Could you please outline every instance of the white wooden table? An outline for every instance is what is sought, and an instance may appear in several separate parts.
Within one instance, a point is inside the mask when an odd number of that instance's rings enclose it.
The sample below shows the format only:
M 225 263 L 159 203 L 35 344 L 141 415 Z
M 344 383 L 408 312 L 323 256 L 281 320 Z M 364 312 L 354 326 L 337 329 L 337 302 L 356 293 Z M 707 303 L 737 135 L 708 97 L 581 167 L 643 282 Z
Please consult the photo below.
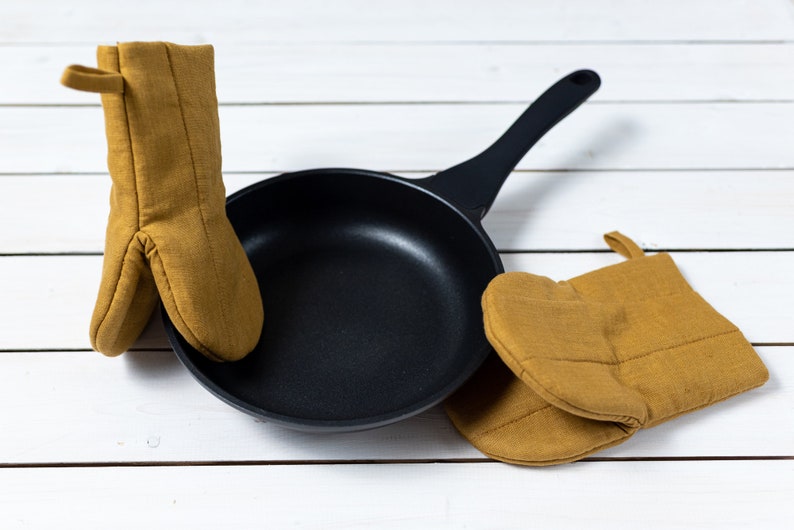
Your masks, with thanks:
M 8 2 L 0 10 L 0 528 L 284 528 L 792 528 L 794 516 L 794 5 L 786 0 L 365 1 L 55 1 Z M 214 43 L 227 192 L 286 170 L 328 166 L 364 167 L 420 177 L 466 159 L 488 145 L 542 90 L 569 71 L 586 66 L 602 74 L 602 90 L 543 139 L 508 180 L 485 222 L 509 270 L 525 270 L 562 279 L 621 260 L 604 249 L 601 234 L 618 228 L 650 251 L 669 250 L 694 288 L 745 332 L 770 370 L 771 380 L 762 388 L 640 433 L 624 444 L 578 463 L 543 469 L 521 468 L 487 460 L 458 435 L 439 407 L 394 426 L 357 434 L 307 435 L 259 422 L 226 406 L 199 387 L 175 358 L 156 319 L 130 353 L 110 360 L 90 350 L 87 329 L 100 274 L 109 185 L 102 113 L 97 96 L 68 90 L 57 84 L 62 68 L 71 63 L 94 64 L 95 45 L 133 40 Z

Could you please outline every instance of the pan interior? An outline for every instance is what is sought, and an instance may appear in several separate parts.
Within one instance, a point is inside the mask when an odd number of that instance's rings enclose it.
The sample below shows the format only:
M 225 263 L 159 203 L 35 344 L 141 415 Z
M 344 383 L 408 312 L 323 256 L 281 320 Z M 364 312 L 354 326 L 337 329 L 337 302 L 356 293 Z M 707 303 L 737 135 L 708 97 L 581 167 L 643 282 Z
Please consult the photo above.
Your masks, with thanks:
M 237 363 L 215 364 L 186 347 L 187 364 L 209 388 L 234 405 L 256 415 L 290 424 L 337 426 L 371 424 L 400 418 L 437 403 L 471 374 L 490 351 L 483 330 L 480 302 L 482 291 L 501 266 L 478 227 L 455 209 L 423 190 L 391 176 L 367 172 L 340 170 L 287 175 L 257 184 L 231 198 L 227 211 L 256 273 L 264 304 L 265 322 L 261 339 L 253 353 Z

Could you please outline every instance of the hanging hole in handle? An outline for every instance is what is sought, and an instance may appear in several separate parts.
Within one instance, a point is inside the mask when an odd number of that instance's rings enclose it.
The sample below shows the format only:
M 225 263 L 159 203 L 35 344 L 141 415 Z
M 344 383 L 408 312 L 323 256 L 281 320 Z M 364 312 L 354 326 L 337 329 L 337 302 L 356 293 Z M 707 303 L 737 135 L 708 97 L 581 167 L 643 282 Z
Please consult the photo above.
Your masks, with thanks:
M 570 79 L 573 83 L 581 86 L 589 84 L 593 81 L 593 76 L 589 72 L 581 71 L 574 74 Z

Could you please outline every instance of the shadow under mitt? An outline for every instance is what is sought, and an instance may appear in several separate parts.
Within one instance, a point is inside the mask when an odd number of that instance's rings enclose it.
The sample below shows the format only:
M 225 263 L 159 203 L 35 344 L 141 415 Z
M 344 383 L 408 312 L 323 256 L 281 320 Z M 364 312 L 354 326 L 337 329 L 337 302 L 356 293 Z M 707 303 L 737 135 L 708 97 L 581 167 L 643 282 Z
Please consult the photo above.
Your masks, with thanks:
M 456 426 L 470 441 L 479 438 L 480 450 L 502 460 L 533 465 L 542 465 L 572 461 L 625 440 L 640 428 L 646 428 L 725 399 L 763 384 L 769 378 L 765 366 L 739 330 L 692 290 L 667 253 L 647 257 L 632 240 L 616 232 L 604 236 L 610 246 L 630 260 L 561 282 L 526 273 L 506 273 L 495 277 L 482 296 L 486 335 L 504 364 L 512 371 L 514 380 L 502 375 L 501 399 L 481 395 L 494 381 L 484 381 L 491 376 L 479 373 L 448 401 L 447 410 Z M 488 444 L 483 441 L 483 431 L 470 418 L 491 413 L 476 404 L 479 398 L 501 417 L 488 431 Z M 549 407 L 527 417 L 543 403 Z
M 225 212 L 225 189 L 222 181 L 220 133 L 214 74 L 214 53 L 211 45 L 185 46 L 162 42 L 135 42 L 97 48 L 98 69 L 74 65 L 66 68 L 61 83 L 75 89 L 101 93 L 108 146 L 108 162 L 112 183 L 101 285 L 89 330 L 93 348 L 107 355 L 117 355 L 127 350 L 138 337 L 160 299 L 179 333 L 197 350 L 215 361 L 238 360 L 251 351 L 259 340 L 263 322 L 262 302 L 254 272 Z

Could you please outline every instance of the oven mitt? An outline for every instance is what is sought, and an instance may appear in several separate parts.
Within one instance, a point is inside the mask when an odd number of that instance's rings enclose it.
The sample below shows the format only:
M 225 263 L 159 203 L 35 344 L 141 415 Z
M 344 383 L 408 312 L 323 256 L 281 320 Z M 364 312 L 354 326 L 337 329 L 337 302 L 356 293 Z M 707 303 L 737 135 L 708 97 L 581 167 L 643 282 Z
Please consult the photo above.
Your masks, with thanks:
M 623 442 L 641 428 L 647 428 L 761 385 L 769 378 L 765 366 L 739 330 L 716 311 L 688 285 L 668 253 L 646 256 L 634 242 L 616 231 L 604 236 L 610 247 L 630 260 L 560 282 L 522 272 L 500 274 L 488 285 L 482 300 L 486 335 L 499 357 L 491 360 L 447 403 L 447 412 L 458 430 L 484 453 L 499 460 L 528 465 L 545 465 L 569 462 Z
M 98 69 L 76 66 L 67 67 L 61 83 L 75 89 L 101 93 L 108 145 L 108 162 L 112 183 L 101 285 L 89 329 L 92 347 L 110 357 L 126 351 L 140 334 L 160 299 L 177 330 L 192 346 L 209 358 L 218 361 L 238 360 L 254 349 L 263 325 L 262 304 L 256 278 L 225 211 L 225 189 L 222 181 L 220 133 L 214 74 L 213 46 L 184 46 L 160 42 L 135 42 L 97 48 Z

